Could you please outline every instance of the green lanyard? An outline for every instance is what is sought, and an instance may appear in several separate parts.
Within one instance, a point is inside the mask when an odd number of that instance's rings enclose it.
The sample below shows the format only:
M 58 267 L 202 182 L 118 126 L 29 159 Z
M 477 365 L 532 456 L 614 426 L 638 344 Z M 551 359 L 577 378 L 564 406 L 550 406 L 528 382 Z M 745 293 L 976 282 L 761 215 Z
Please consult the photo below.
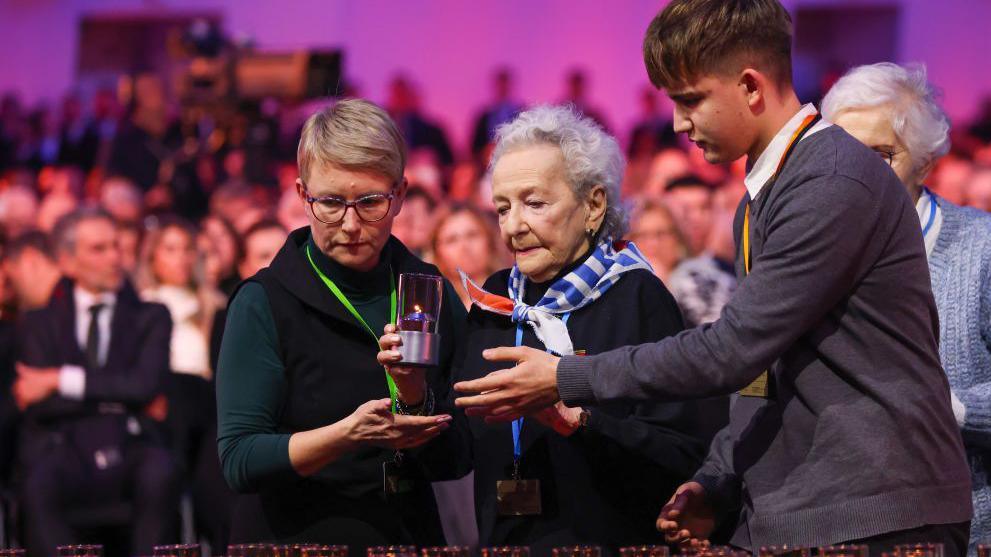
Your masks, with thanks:
M 328 288 L 335 296 L 365 328 L 373 338 L 377 347 L 379 338 L 342 292 L 337 285 L 318 268 L 311 255 L 309 245 L 306 245 L 306 251 L 307 257 L 312 267 Z M 389 275 L 391 288 L 390 301 L 390 323 L 395 323 L 397 314 L 397 292 L 394 278 L 390 269 Z M 392 377 L 387 372 L 386 375 L 390 397 L 392 401 L 392 411 L 396 412 L 397 389 L 396 385 Z

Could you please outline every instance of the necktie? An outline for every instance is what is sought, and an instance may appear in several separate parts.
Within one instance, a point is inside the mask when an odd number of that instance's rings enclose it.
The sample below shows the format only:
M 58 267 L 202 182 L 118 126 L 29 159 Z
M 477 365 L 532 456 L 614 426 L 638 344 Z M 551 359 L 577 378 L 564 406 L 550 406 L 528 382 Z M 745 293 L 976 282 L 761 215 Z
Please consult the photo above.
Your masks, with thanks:
M 100 313 L 106 306 L 101 303 L 97 303 L 89 308 L 90 318 L 87 334 L 86 347 L 86 357 L 88 366 L 92 369 L 96 369 L 100 367 L 99 355 L 100 349 L 100 340 L 99 317 Z

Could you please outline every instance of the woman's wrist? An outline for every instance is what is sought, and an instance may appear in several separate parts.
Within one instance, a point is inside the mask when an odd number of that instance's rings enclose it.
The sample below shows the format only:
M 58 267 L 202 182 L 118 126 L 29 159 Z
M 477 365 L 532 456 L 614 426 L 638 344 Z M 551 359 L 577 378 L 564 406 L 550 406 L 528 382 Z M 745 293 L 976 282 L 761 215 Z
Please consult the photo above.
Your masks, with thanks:
M 426 416 L 433 415 L 435 405 L 433 391 L 426 387 L 420 401 L 418 404 L 407 404 L 403 398 L 399 397 L 397 392 L 397 398 L 395 408 L 397 413 L 403 415 Z
M 408 407 L 419 407 L 425 402 L 427 388 L 426 382 L 421 380 L 407 383 L 396 382 L 397 388 L 397 399 Z

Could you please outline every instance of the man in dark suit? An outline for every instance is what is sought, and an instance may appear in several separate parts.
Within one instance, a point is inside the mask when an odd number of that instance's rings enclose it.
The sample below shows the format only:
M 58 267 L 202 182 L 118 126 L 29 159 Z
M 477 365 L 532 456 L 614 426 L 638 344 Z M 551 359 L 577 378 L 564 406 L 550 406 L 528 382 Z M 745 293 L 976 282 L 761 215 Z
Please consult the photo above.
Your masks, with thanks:
M 115 224 L 109 215 L 98 209 L 82 208 L 62 218 L 54 229 L 53 239 L 60 266 L 67 277 L 57 284 L 47 307 L 25 314 L 19 326 L 19 361 L 12 394 L 24 417 L 20 450 L 22 501 L 28 549 L 32 555 L 54 555 L 57 545 L 80 542 L 69 517 L 73 510 L 122 501 L 131 503 L 131 555 L 150 554 L 154 544 L 173 542 L 179 486 L 176 466 L 147 410 L 161 396 L 168 370 L 171 321 L 165 306 L 141 302 L 132 287 L 124 280 Z

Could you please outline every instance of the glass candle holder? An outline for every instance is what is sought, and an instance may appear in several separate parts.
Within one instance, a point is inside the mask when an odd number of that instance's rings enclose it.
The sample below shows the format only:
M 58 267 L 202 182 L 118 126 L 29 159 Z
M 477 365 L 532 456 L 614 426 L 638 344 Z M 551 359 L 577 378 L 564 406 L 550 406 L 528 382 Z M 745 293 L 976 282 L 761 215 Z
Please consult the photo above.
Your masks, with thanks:
M 769 546 L 761 547 L 758 553 L 758 557 L 810 557 L 811 552 L 809 548 L 805 548 L 783 545 L 781 546 Z
M 470 551 L 468 546 L 440 546 L 436 547 L 431 547 L 421 548 L 421 553 L 422 557 L 469 557 Z
M 417 552 L 417 548 L 414 546 L 377 546 L 367 548 L 367 557 L 418 557 Z
M 348 557 L 350 548 L 346 545 L 325 545 L 313 544 L 299 546 L 299 557 Z
M 400 364 L 410 366 L 433 366 L 438 364 L 440 335 L 437 330 L 441 310 L 443 294 L 443 279 L 439 276 L 409 273 L 402 273 L 399 278 L 399 293 L 397 309 L 397 333 L 402 340 L 402 344 L 398 349 L 402 358 Z
M 201 549 L 199 544 L 180 544 L 178 545 L 169 545 L 155 546 L 153 549 L 153 555 L 156 557 L 201 557 Z
M 920 543 L 918 544 L 905 544 L 895 546 L 895 554 L 899 557 L 944 557 L 944 548 L 943 544 L 937 543 Z
M 274 546 L 266 544 L 237 544 L 235 545 L 229 545 L 227 553 L 228 557 L 274 557 Z
M 557 547 L 552 549 L 552 557 L 601 557 L 601 547 L 597 546 L 577 545 L 579 546 L 571 546 Z
M 57 546 L 57 557 L 103 557 L 103 545 L 91 544 L 89 545 L 73 545 Z
M 0 549 L 0 557 L 25 557 L 26 553 L 26 549 L 16 548 L 9 548 L 7 549 Z
M 720 545 L 716 546 L 703 547 L 697 550 L 696 557 L 750 557 L 750 554 L 744 550 L 730 546 Z
M 818 555 L 821 557 L 869 557 L 869 548 L 865 545 L 838 545 L 834 546 L 823 546 L 818 548 Z
M 644 545 L 642 546 L 637 546 L 623 547 L 619 549 L 620 557 L 669 557 L 670 552 L 667 546 L 657 545 Z
M 483 547 L 480 551 L 481 557 L 530 557 L 530 548 L 527 546 L 493 546 L 491 547 Z

